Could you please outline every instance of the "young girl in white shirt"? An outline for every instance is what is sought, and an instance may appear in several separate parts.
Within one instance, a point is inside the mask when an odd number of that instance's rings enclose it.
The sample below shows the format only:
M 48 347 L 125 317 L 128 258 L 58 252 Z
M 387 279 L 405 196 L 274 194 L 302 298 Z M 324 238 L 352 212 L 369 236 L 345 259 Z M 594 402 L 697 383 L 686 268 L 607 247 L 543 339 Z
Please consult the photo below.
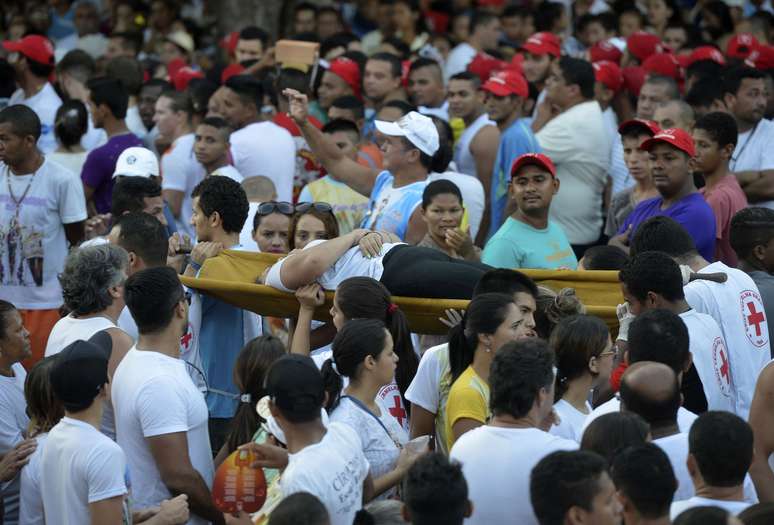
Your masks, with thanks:
M 580 442 L 584 421 L 592 409 L 589 400 L 591 390 L 608 380 L 612 369 L 614 352 L 608 328 L 601 319 L 588 315 L 577 315 L 561 320 L 551 335 L 550 343 L 555 353 L 557 371 L 556 375 L 555 398 L 554 408 L 561 420 L 559 425 L 553 425 L 549 433 Z
M 345 323 L 335 337 L 333 344 L 333 356 L 323 366 L 322 372 L 328 394 L 327 408 L 331 421 L 348 424 L 359 433 L 363 446 L 363 452 L 370 465 L 371 474 L 374 479 L 374 494 L 390 497 L 394 495 L 398 484 L 417 455 L 404 447 L 408 440 L 408 435 L 395 418 L 382 408 L 376 399 L 379 390 L 393 381 L 398 358 L 393 349 L 392 337 L 382 321 L 371 319 L 355 319 Z M 349 383 L 342 393 L 343 377 L 349 378 Z

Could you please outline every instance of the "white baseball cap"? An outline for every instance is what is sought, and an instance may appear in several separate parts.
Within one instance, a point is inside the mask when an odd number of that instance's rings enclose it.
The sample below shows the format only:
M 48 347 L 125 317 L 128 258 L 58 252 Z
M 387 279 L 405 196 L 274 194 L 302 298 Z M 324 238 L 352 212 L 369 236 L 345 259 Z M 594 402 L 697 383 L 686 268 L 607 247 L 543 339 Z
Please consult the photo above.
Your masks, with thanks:
M 159 163 L 154 153 L 147 148 L 139 147 L 129 147 L 122 152 L 118 158 L 116 163 L 116 167 L 112 177 L 125 176 L 138 176 L 148 178 L 152 176 L 159 177 Z
M 378 131 L 389 136 L 403 136 L 421 151 L 429 156 L 433 156 L 439 148 L 439 137 L 437 129 L 431 118 L 414 111 L 413 110 L 395 122 L 391 122 L 376 120 L 375 125 Z

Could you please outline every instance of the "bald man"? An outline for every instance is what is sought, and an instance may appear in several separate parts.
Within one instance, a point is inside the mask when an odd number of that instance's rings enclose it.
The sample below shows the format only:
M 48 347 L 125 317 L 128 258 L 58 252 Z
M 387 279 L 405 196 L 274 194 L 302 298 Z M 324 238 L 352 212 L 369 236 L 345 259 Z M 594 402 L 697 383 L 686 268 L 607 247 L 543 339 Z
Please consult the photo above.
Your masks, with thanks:
M 695 122 L 695 114 L 693 108 L 683 100 L 677 99 L 675 100 L 669 100 L 658 105 L 655 110 L 653 118 L 658 124 L 661 129 L 679 128 L 691 133 Z
M 630 365 L 622 377 L 620 389 L 621 410 L 635 413 L 641 416 L 650 424 L 651 430 L 652 442 L 661 448 L 669 458 L 679 484 L 674 497 L 675 501 L 685 500 L 694 496 L 694 488 L 686 463 L 688 455 L 688 434 L 680 432 L 677 421 L 677 413 L 681 403 L 679 380 L 674 370 L 665 364 L 651 361 L 641 361 Z

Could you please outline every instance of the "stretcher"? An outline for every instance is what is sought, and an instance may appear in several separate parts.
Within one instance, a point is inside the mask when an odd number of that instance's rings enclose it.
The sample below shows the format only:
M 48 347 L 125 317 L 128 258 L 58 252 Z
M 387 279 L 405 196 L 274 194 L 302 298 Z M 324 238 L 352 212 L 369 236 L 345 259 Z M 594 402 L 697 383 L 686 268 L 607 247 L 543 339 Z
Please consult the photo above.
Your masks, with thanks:
M 267 267 L 275 263 L 281 256 L 273 254 L 230 250 L 225 250 L 218 256 L 207 260 L 196 278 L 181 276 L 181 280 L 186 286 L 230 304 L 266 316 L 285 318 L 297 316 L 299 305 L 294 295 L 255 283 Z M 556 290 L 568 287 L 575 289 L 577 295 L 586 307 L 588 313 L 602 318 L 612 330 L 617 330 L 616 305 L 623 302 L 617 271 L 524 270 L 520 270 L 540 284 Z M 394 301 L 406 315 L 412 332 L 424 334 L 445 334 L 449 329 L 439 321 L 446 309 L 465 309 L 469 301 L 405 297 L 392 297 Z M 321 321 L 331 321 L 329 312 L 334 294 L 327 291 L 325 304 L 316 310 L 314 318 Z

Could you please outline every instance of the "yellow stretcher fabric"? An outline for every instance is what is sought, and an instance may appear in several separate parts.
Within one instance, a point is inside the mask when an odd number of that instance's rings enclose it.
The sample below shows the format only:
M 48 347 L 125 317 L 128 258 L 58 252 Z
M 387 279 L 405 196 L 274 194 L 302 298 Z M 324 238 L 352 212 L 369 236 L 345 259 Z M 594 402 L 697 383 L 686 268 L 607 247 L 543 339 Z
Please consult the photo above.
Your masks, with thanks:
M 189 287 L 228 303 L 254 312 L 261 315 L 276 317 L 296 317 L 298 310 L 298 304 L 294 296 L 264 285 L 254 284 L 265 269 L 281 257 L 273 254 L 226 250 L 218 256 L 205 261 L 198 278 L 180 277 L 184 284 Z M 612 328 L 617 328 L 616 305 L 623 302 L 616 271 L 588 271 L 520 270 L 531 277 L 538 283 L 558 291 L 566 287 L 574 288 L 579 298 L 586 306 L 588 313 L 602 318 Z M 444 316 L 444 309 L 464 309 L 469 301 L 403 297 L 393 297 L 394 302 L 407 314 L 411 330 L 416 333 L 431 334 L 444 334 L 449 330 L 437 319 Z M 330 320 L 329 314 L 333 293 L 328 291 L 325 305 L 315 312 L 315 319 L 325 321 Z

